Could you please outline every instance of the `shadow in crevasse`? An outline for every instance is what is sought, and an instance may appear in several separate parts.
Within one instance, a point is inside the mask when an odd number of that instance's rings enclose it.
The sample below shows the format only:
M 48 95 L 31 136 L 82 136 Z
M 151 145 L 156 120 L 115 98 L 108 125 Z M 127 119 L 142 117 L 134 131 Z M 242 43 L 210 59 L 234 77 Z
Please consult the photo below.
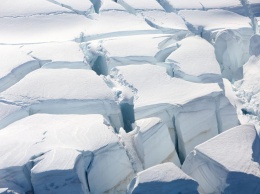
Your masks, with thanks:
M 258 176 L 256 176 L 252 174 L 248 174 L 240 172 L 230 172 L 227 177 L 226 182 L 229 186 L 225 189 L 223 193 L 228 194 L 260 194 L 260 174 L 259 176 L 260 168 L 260 140 L 258 135 L 256 135 L 252 147 L 253 154 L 252 152 L 252 161 L 256 163 L 254 167 Z M 253 166 L 249 166 L 249 168 L 252 167 L 253 169 Z

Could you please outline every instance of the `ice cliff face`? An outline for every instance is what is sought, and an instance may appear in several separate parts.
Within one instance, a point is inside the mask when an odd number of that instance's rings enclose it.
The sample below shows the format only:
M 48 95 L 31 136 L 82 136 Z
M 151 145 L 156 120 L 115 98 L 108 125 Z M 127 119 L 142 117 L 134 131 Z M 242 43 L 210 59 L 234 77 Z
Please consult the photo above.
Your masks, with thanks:
M 188 1 L 183 0 L 37 0 L 13 1 L 4 0 L 0 2 L 0 175 L 0 193 L 82 193 L 86 194 L 115 193 L 243 193 L 259 193 L 258 185 L 260 180 L 259 167 L 260 98 L 259 77 L 260 37 L 259 39 L 260 4 L 259 0 L 234 0 L 213 2 L 209 0 Z

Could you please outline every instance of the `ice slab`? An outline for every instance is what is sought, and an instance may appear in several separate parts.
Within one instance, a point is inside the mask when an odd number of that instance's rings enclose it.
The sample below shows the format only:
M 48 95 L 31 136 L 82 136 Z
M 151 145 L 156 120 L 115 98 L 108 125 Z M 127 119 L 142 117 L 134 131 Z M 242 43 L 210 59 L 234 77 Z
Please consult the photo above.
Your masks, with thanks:
M 52 43 L 32 44 L 24 45 L 21 49 L 21 50 L 39 61 L 43 69 L 44 68 L 63 68 L 86 69 L 90 69 L 90 66 L 86 63 L 84 61 L 84 55 L 79 45 L 79 43 L 71 42 L 61 42 L 59 43 Z
M 36 69 L 40 68 L 40 64 L 36 60 L 22 52 L 21 48 L 19 46 L 1 45 L 0 46 L 0 51 L 1 55 L 0 64 L 1 68 L 0 75 L 0 92 L 1 92 L 5 90 L 20 80 L 27 74 Z
M 163 7 L 155 0 L 153 0 L 149 1 L 149 5 L 146 0 L 118 0 L 117 2 L 123 6 L 124 6 L 126 10 L 133 14 L 137 14 L 139 12 L 151 10 L 157 10 L 164 11 Z
M 107 75 L 113 67 L 132 64 L 141 64 L 148 63 L 155 64 L 158 62 L 163 62 L 168 55 L 175 49 L 177 48 L 175 44 L 177 37 L 173 37 L 170 35 L 159 34 L 161 35 L 139 35 L 124 37 L 113 38 L 82 43 L 81 46 L 86 58 L 86 60 L 98 74 L 103 74 Z M 123 44 L 125 49 L 121 49 Z
M 256 20 L 255 24 L 256 22 L 256 34 L 260 34 L 260 17 L 256 17 L 255 20 Z
M 177 43 L 179 48 L 173 52 L 167 57 L 166 62 L 173 64 L 174 77 L 182 78 L 188 81 L 208 83 L 215 82 L 221 83 L 222 81 L 220 67 L 216 59 L 214 48 L 212 45 L 202 38 L 198 37 L 191 36 L 191 37 L 186 38 Z
M 0 33 L 0 43 L 7 44 L 18 44 L 41 43 L 51 42 L 72 41 L 76 41 L 78 42 L 116 36 L 127 36 L 136 34 L 161 33 L 160 30 L 151 27 L 142 19 L 144 18 L 137 17 L 125 11 L 117 11 L 116 10 L 109 12 L 103 12 L 99 14 L 91 14 L 87 17 L 77 14 L 66 13 L 55 15 L 35 15 L 28 17 L 20 17 L 16 18 L 8 17 L 0 18 L 0 28 L 2 29 Z M 19 34 L 13 33 L 19 30 Z
M 119 0 L 118 2 L 122 5 L 131 13 L 140 16 L 142 16 L 147 23 L 153 28 L 162 30 L 164 32 L 171 33 L 173 34 L 178 32 L 179 31 L 187 30 L 187 28 L 184 22 L 180 16 L 174 13 L 167 13 L 159 3 L 155 0 L 149 2 L 149 4 L 144 0 L 138 0 L 134 1 L 130 0 Z
M 1 158 L 0 163 L 0 188 L 8 186 L 8 189 L 20 192 L 15 185 L 20 185 L 24 193 L 32 191 L 40 193 L 102 193 L 111 189 L 117 186 L 132 173 L 132 167 L 124 149 L 115 133 L 103 116 L 99 115 L 58 115 L 36 114 L 16 122 L 0 131 Z
M 199 190 L 203 193 L 259 193 L 260 173 L 259 167 L 260 157 L 260 149 L 259 151 L 260 140 L 253 125 L 242 125 L 231 129 L 197 146 L 189 155 L 186 159 L 182 167 L 184 172 L 196 180 L 200 184 Z
M 86 14 L 93 13 L 94 11 L 93 4 L 88 0 L 82 0 L 84 1 L 78 0 L 73 1 L 67 0 L 37 0 L 36 4 L 34 0 L 26 0 L 22 2 L 18 0 L 15 0 L 11 2 L 7 0 L 4 0 L 0 2 L 0 17 L 26 17 L 34 15 L 48 15 L 52 14 L 71 13 Z
M 91 20 L 81 15 L 75 14 L 71 14 L 63 13 L 65 14 L 51 15 L 36 15 L 28 17 L 16 17 L 18 18 L 8 17 L 0 18 L 0 26 L 1 30 L 0 35 L 0 43 L 7 44 L 21 44 L 50 42 L 67 41 L 74 40 L 80 37 L 82 32 L 87 28 L 85 27 L 90 25 Z M 20 33 L 13 33 L 18 32 Z
M 232 81 L 240 79 L 241 73 L 238 69 L 249 59 L 249 47 L 250 37 L 254 34 L 250 24 L 251 23 L 250 18 L 239 15 L 235 13 L 224 10 L 210 10 L 206 11 L 192 10 L 183 10 L 178 13 L 184 18 L 188 25 L 191 31 L 196 32 L 194 33 L 199 34 L 214 45 L 217 59 L 221 66 L 222 75 Z
M 242 111 L 241 114 L 242 123 L 250 123 L 255 124 L 256 128 L 260 133 L 260 88 L 259 84 L 260 80 L 260 55 L 256 56 L 252 55 L 249 60 L 243 67 L 243 79 L 238 81 L 234 83 L 235 88 L 237 97 L 242 101 L 243 105 L 240 107 Z
M 190 82 L 177 78 L 171 78 L 166 72 L 165 68 L 157 66 L 144 64 L 146 65 L 130 65 L 117 67 L 111 70 L 110 78 L 113 83 L 114 81 L 115 90 L 119 90 L 119 97 L 126 95 L 123 93 L 128 90 L 122 90 L 121 88 L 127 88 L 131 91 L 134 98 L 134 111 L 136 120 L 148 117 L 160 117 L 164 123 L 165 122 L 170 129 L 174 129 L 177 131 L 178 143 L 182 157 L 180 159 L 184 159 L 185 157 L 193 147 L 216 135 L 223 130 L 218 124 L 218 118 L 224 124 L 228 121 L 218 116 L 220 109 L 227 107 L 219 104 L 221 100 L 226 100 L 228 106 L 228 100 L 224 97 L 220 88 L 217 83 L 203 84 Z M 233 116 L 233 121 L 237 123 L 237 117 L 235 113 Z M 228 108 L 232 111 L 232 105 Z
M 258 0 L 247 0 L 246 2 L 249 12 L 251 15 L 252 16 L 259 17 L 260 15 L 260 1 Z
M 240 1 L 238 0 L 232 0 L 228 1 L 222 0 L 217 1 L 199 0 L 190 1 L 188 0 L 158 0 L 161 4 L 167 11 L 176 12 L 180 11 L 181 10 L 201 10 L 218 9 L 222 9 L 231 11 L 235 12 L 239 14 L 245 15 L 244 8 Z
M 37 113 L 62 114 L 83 114 L 98 113 L 108 117 L 114 127 L 118 129 L 122 126 L 122 122 L 121 111 L 115 101 L 115 97 L 113 91 L 109 88 L 101 77 L 97 75 L 94 71 L 85 69 L 67 69 L 39 69 L 27 75 L 19 82 L 0 94 L 1 101 L 3 102 L 1 110 L 4 110 L 5 114 L 1 117 L 0 125 L 3 127 L 9 124 L 11 118 L 15 117 L 16 113 L 13 108 L 8 108 L 12 105 L 26 112 L 30 115 Z
M 198 194 L 197 187 L 198 189 L 198 183 L 179 169 L 179 168 L 172 163 L 166 163 L 157 165 L 138 173 L 136 177 L 132 180 L 128 187 L 127 194 L 139 194 L 137 193 L 148 194 L 167 193 L 176 194 L 181 193 L 186 194 L 191 193 Z
M 142 161 L 143 167 L 145 169 L 164 162 L 173 162 L 175 165 L 180 166 L 179 158 L 175 149 L 175 146 L 171 138 L 168 128 L 166 124 L 161 122 L 160 118 L 147 118 L 136 121 L 137 132 L 134 136 L 134 141 L 137 152 Z

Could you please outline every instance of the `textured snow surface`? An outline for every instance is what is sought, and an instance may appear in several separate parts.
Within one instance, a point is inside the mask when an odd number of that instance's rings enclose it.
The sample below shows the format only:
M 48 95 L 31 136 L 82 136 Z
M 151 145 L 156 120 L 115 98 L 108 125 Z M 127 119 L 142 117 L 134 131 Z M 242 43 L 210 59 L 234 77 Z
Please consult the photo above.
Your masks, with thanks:
M 259 172 L 258 134 L 260 134 L 260 35 L 260 0 L 121 0 L 0 0 L 0 193 L 44 193 L 67 194 L 78 193 L 90 194 L 157 193 L 198 193 L 197 186 L 200 193 L 247 193 L 258 194 Z M 187 175 L 178 167 L 182 166 Z M 229 129 L 241 125 L 239 128 Z
M 200 183 L 200 190 L 204 193 L 259 193 L 260 173 L 260 168 L 259 164 L 260 158 L 260 148 L 259 150 L 260 141 L 259 137 L 253 125 L 242 125 L 231 129 L 215 137 L 196 147 L 189 155 L 186 159 L 181 169 Z
M 9 189 L 19 193 L 25 193 L 33 190 L 37 193 L 88 193 L 90 189 L 92 193 L 101 193 L 110 189 L 118 184 L 132 172 L 132 167 L 127 157 L 126 153 L 113 130 L 107 123 L 101 115 L 57 115 L 37 114 L 16 122 L 0 131 L 1 144 L 0 181 L 0 186 L 4 188 L 7 184 Z M 17 190 L 19 185 L 21 190 Z
M 191 193 L 195 194 L 199 192 L 197 191 L 198 183 L 179 169 L 178 167 L 171 163 L 166 163 L 157 165 L 140 172 L 137 175 L 131 182 L 128 187 L 128 194 L 135 194 L 144 193 L 144 194 L 169 193 L 176 194 L 181 193 L 186 194 Z

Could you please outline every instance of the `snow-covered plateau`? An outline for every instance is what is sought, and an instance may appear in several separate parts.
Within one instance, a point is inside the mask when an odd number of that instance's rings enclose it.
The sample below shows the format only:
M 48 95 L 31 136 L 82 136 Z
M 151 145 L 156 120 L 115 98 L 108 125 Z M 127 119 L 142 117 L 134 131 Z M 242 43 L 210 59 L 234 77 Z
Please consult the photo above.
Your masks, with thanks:
M 0 194 L 7 194 L 194 194 L 260 194 L 260 0 L 22 0 L 0 0 Z

